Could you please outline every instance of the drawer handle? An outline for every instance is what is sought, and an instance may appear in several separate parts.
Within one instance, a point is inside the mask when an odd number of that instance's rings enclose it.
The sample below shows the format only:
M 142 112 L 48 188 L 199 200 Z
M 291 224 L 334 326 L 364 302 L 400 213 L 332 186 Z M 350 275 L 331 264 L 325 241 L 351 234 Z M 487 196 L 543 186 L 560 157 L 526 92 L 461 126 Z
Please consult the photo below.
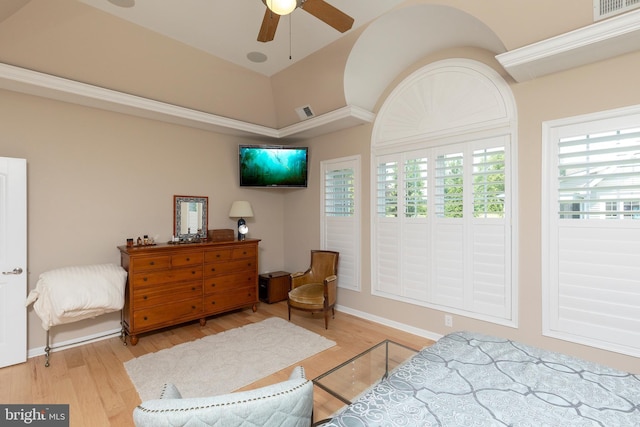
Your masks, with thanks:
M 195 275 L 196 273 L 196 271 L 192 271 L 192 274 Z
M 219 258 L 220 258 L 221 255 L 220 254 L 216 254 L 216 257 Z
M 248 253 L 245 251 L 243 251 L 243 255 L 246 255 Z
M 148 297 L 145 295 L 143 297 L 144 300 L 147 300 Z
M 188 257 L 187 256 L 186 261 L 190 261 L 190 258 Z
M 192 305 L 192 309 L 195 310 L 196 308 L 197 307 Z
M 216 285 L 217 284 L 213 283 L 212 282 L 211 287 L 215 287 Z
M 194 287 L 192 287 L 192 291 L 195 291 L 197 289 Z
M 152 266 L 155 265 L 155 261 L 151 261 L 149 264 Z
M 145 276 L 143 279 L 144 282 L 147 282 L 148 280 L 147 276 L 146 278 Z
M 214 268 L 213 266 L 210 271 L 213 272 L 217 271 L 216 270 L 215 266 Z
M 212 301 L 211 304 L 214 305 L 216 304 L 215 301 Z
M 149 319 L 148 318 L 147 316 L 144 316 L 144 319 L 145 321 Z

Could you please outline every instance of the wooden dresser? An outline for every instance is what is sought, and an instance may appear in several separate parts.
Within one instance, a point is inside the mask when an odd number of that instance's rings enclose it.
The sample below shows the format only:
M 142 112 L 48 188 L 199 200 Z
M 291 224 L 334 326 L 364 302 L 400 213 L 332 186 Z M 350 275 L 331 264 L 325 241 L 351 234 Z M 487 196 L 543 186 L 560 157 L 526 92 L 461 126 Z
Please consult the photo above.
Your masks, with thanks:
M 150 246 L 119 247 L 122 267 L 129 271 L 122 318 L 123 327 L 133 346 L 137 344 L 139 334 L 198 319 L 203 326 L 208 316 L 250 306 L 256 311 L 258 298 L 258 239 L 248 239 L 243 241 L 198 243 L 179 245 L 165 244 Z

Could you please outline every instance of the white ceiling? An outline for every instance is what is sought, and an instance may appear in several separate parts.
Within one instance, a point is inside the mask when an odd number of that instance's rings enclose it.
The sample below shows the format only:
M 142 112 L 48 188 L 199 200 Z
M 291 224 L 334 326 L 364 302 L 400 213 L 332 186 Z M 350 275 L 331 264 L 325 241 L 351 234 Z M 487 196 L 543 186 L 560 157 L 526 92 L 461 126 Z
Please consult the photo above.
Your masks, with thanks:
M 266 6 L 259 0 L 79 0 L 84 3 L 229 61 L 267 76 L 273 75 L 363 25 L 375 19 L 405 0 L 325 0 L 330 4 L 354 18 L 353 28 L 347 33 L 342 34 L 303 10 L 297 9 L 290 15 L 281 18 L 273 41 L 265 43 L 256 41 Z M 254 51 L 266 55 L 267 61 L 260 63 L 252 62 L 246 57 Z M 134 3 L 134 7 L 120 7 L 115 4 Z

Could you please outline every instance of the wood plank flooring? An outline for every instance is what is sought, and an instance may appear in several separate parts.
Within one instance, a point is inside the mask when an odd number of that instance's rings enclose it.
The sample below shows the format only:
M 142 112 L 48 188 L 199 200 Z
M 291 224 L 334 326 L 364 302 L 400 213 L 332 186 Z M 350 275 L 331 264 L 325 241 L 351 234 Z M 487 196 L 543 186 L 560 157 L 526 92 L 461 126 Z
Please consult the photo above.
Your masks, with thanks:
M 26 363 L 0 369 L 0 402 L 4 404 L 70 404 L 70 423 L 71 427 L 92 426 L 133 426 L 132 411 L 141 401 L 122 364 L 135 357 L 223 331 L 273 317 L 287 318 L 286 301 L 274 304 L 261 303 L 255 313 L 250 310 L 240 311 L 208 319 L 206 326 L 202 327 L 196 322 L 141 336 L 137 346 L 124 346 L 119 338 L 112 338 L 64 350 L 55 351 L 50 355 L 51 367 L 45 368 L 43 355 L 29 359 Z M 305 368 L 308 378 L 312 379 L 385 339 L 391 339 L 402 344 L 418 349 L 431 344 L 430 340 L 336 311 L 335 319 L 330 319 L 329 329 L 325 331 L 322 316 L 299 311 L 292 311 L 293 323 L 333 340 L 337 345 L 299 363 Z M 343 406 L 339 401 L 318 387 L 314 387 L 314 421 L 326 418 Z M 292 370 L 290 366 L 243 389 L 250 389 L 285 380 Z

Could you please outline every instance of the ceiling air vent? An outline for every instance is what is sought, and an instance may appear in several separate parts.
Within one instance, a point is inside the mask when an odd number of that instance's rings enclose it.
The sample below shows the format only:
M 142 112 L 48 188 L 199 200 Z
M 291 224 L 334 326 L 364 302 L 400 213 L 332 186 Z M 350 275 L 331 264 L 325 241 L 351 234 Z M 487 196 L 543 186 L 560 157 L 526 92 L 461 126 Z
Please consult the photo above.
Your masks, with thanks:
M 305 120 L 309 118 L 314 117 L 315 115 L 310 105 L 306 105 L 306 106 L 299 107 L 295 109 L 296 112 L 301 120 Z
M 640 8 L 640 0 L 594 0 L 594 21 L 597 21 L 616 15 L 635 9 Z

